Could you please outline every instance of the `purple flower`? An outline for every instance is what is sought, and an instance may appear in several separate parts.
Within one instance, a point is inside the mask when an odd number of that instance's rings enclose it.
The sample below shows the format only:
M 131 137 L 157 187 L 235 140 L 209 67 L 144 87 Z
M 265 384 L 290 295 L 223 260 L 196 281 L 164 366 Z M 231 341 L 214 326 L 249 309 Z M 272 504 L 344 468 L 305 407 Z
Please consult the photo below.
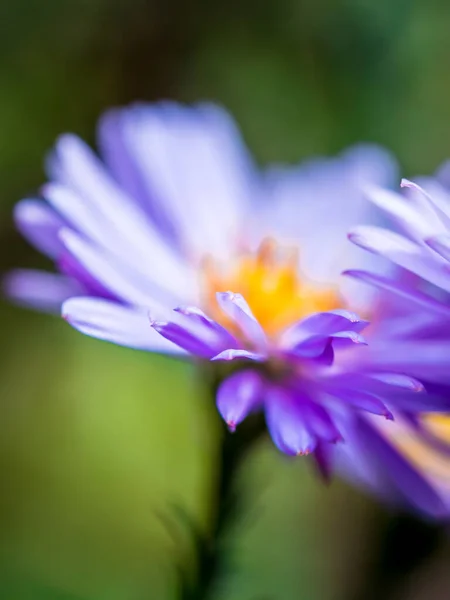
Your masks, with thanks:
M 423 511 L 441 515 L 446 509 L 443 499 L 413 464 L 394 448 L 378 424 L 397 417 L 413 419 L 421 411 L 448 411 L 449 405 L 439 393 L 427 393 L 420 382 L 405 369 L 392 367 L 398 359 L 389 349 L 390 333 L 381 338 L 387 345 L 383 367 L 369 357 L 362 332 L 368 324 L 352 311 L 373 312 L 374 302 L 347 281 L 342 285 L 337 277 L 345 265 L 367 265 L 367 255 L 346 242 L 346 232 L 359 223 L 374 222 L 375 213 L 361 192 L 366 186 L 389 186 L 395 175 L 395 164 L 385 152 L 370 146 L 358 146 L 333 159 L 316 159 L 295 168 L 276 167 L 262 173 L 256 168 L 228 114 L 211 104 L 188 108 L 168 103 L 157 105 L 139 105 L 107 113 L 100 122 L 99 139 L 102 161 L 79 139 L 69 134 L 60 138 L 47 164 L 51 181 L 42 188 L 41 199 L 24 200 L 16 206 L 16 224 L 29 241 L 55 261 L 59 274 L 22 271 L 12 273 L 6 282 L 9 295 L 17 301 L 46 310 L 60 310 L 71 325 L 87 335 L 131 347 L 177 355 L 193 355 L 204 361 L 228 363 L 231 374 L 221 382 L 217 395 L 218 409 L 232 431 L 251 411 L 264 410 L 271 438 L 284 453 L 298 455 L 313 452 L 318 466 L 327 478 L 334 465 L 383 493 L 394 492 Z M 414 312 L 410 325 L 419 328 Z

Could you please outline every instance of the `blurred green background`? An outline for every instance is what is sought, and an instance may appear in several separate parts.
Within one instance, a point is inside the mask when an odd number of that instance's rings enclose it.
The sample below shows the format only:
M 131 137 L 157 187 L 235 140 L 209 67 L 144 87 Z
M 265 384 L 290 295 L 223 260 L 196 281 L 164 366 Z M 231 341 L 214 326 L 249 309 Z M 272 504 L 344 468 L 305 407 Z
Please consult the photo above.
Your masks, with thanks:
M 13 229 L 10 212 L 15 201 L 35 190 L 44 180 L 43 157 L 59 133 L 72 130 L 94 143 L 96 119 L 104 108 L 138 99 L 218 100 L 233 112 L 259 161 L 296 161 L 312 154 L 336 152 L 355 141 L 378 141 L 396 152 L 407 175 L 432 171 L 450 152 L 450 4 L 444 0 L 215 0 L 4 0 L 0 5 L 0 255 L 2 271 L 15 266 L 47 266 Z M 210 487 L 219 420 L 189 366 L 83 338 L 58 319 L 36 314 L 1 303 L 0 448 L 0 598 L 15 600 L 118 600 L 171 599 L 176 597 L 176 564 L 190 564 L 189 535 L 173 517 L 178 506 L 207 528 L 212 491 Z M 361 591 L 376 565 L 376 550 L 390 517 L 372 501 L 339 481 L 326 488 L 316 479 L 306 460 L 289 461 L 264 444 L 253 456 L 241 483 L 248 514 L 237 523 L 230 544 L 231 575 L 221 582 L 217 598 L 241 600 L 333 600 L 368 597 Z M 416 600 L 450 597 L 447 565 L 449 550 L 445 544 L 398 586 L 395 597 Z

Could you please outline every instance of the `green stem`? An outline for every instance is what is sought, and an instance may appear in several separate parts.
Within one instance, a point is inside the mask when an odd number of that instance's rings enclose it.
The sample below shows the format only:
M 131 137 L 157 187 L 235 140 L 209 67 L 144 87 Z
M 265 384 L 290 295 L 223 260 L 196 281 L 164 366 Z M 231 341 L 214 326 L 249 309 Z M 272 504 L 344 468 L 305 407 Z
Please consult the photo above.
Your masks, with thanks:
M 199 534 L 196 541 L 197 559 L 197 576 L 194 586 L 183 590 L 182 600 L 212 600 L 216 582 L 223 573 L 225 560 L 224 541 L 225 535 L 240 511 L 241 506 L 239 494 L 236 488 L 236 476 L 249 452 L 265 430 L 263 415 L 254 415 L 239 426 L 236 432 L 232 433 L 225 431 L 222 438 L 220 450 L 218 456 L 216 487 L 216 508 L 214 524 L 207 538 Z

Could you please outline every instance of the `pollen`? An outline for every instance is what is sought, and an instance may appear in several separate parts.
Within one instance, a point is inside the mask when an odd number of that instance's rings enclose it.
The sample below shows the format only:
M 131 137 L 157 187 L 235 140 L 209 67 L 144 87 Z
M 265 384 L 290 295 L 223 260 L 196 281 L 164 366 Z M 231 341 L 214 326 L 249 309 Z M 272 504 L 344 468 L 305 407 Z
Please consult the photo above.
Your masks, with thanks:
M 230 323 L 217 306 L 215 293 L 229 290 L 242 294 L 260 323 L 269 337 L 274 337 L 284 329 L 296 321 L 315 312 L 330 310 L 339 307 L 339 298 L 335 289 L 312 284 L 299 274 L 299 257 L 297 248 L 279 246 L 272 238 L 266 238 L 255 253 L 244 253 L 237 257 L 230 267 L 224 268 L 210 257 L 204 259 L 201 271 L 205 307 L 210 315 L 226 326 L 230 326 Z

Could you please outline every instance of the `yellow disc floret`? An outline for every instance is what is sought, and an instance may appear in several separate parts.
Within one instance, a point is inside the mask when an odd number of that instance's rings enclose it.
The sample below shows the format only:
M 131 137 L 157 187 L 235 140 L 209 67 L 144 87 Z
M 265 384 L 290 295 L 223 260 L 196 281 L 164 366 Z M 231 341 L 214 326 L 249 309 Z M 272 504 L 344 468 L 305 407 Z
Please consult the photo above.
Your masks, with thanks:
M 335 289 L 321 287 L 308 282 L 298 274 L 298 254 L 295 248 L 281 248 L 273 239 L 264 239 L 256 253 L 244 253 L 238 257 L 231 268 L 223 270 L 218 263 L 208 256 L 204 261 L 202 271 L 202 288 L 204 292 L 204 302 L 208 314 L 229 327 L 230 324 L 218 308 L 215 296 L 216 292 L 231 291 L 242 294 L 265 331 L 271 337 L 275 336 L 282 330 L 296 321 L 315 312 L 330 310 L 339 306 L 339 299 Z

